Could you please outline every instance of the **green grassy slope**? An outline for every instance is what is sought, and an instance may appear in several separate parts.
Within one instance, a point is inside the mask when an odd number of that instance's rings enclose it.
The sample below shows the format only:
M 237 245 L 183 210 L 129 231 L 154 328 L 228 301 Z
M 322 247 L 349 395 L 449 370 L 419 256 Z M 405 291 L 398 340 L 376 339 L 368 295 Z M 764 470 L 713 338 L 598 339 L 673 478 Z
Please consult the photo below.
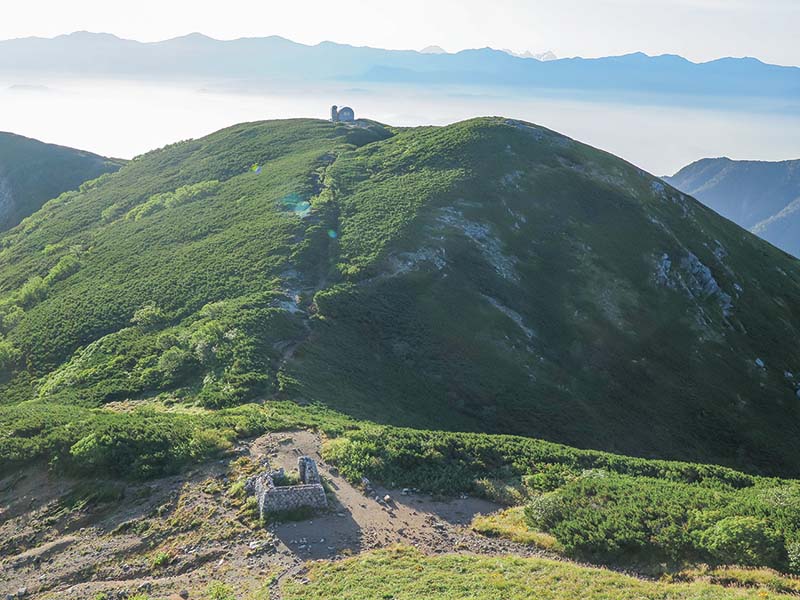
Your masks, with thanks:
M 16 225 L 24 218 L 34 213 L 48 200 L 66 191 L 77 189 L 82 183 L 118 169 L 122 162 L 101 157 L 91 153 L 41 142 L 13 134 L 0 132 L 0 232 Z
M 340 258 L 348 283 L 317 293 L 318 316 L 310 343 L 301 346 L 285 369 L 289 395 L 322 399 L 359 416 L 415 426 L 458 427 L 533 435 L 581 446 L 678 457 L 703 457 L 718 462 L 792 469 L 799 408 L 795 381 L 784 374 L 797 370 L 798 263 L 624 162 L 545 130 L 495 119 L 472 121 L 441 129 L 406 131 L 379 145 L 367 146 L 336 162 L 329 172 L 341 212 Z M 378 240 L 388 226 L 396 229 L 395 241 L 375 260 L 363 265 L 363 239 Z M 428 190 L 438 182 L 447 182 L 447 191 Z
M 521 600 L 532 598 L 539 600 L 572 600 L 578 598 L 588 598 L 608 600 L 718 600 L 776 598 L 789 598 L 794 596 L 755 590 L 739 590 L 701 583 L 673 584 L 640 580 L 620 574 L 547 560 L 512 557 L 488 557 L 449 555 L 427 557 L 412 549 L 398 548 L 394 550 L 374 552 L 339 562 L 322 562 L 311 565 L 302 582 L 291 580 L 282 586 L 282 596 L 290 600 L 321 600 L 325 599 L 358 600 L 389 598 L 396 600 L 429 599 Z
M 0 239 L 0 362 L 4 403 L 33 399 L 96 406 L 115 400 L 158 395 L 218 407 L 271 396 L 320 402 L 359 417 L 405 425 L 520 434 L 631 454 L 697 459 L 780 473 L 797 473 L 800 406 L 793 372 L 800 372 L 800 264 L 620 159 L 536 126 L 497 118 L 473 120 L 446 127 L 391 130 L 374 123 L 363 129 L 309 120 L 245 124 L 144 155 L 78 193 L 62 195 Z

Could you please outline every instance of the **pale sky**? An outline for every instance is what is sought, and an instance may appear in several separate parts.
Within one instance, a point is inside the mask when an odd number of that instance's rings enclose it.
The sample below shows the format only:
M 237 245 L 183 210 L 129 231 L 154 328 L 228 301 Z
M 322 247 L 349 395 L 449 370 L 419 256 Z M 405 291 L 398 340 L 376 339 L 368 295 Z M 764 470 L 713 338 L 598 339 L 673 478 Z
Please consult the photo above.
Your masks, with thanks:
M 775 64 L 800 65 L 800 0 L 391 0 L 285 0 L 140 0 L 125 3 L 108 0 L 0 0 L 0 39 L 33 36 L 49 37 L 78 30 L 106 32 L 141 41 L 156 41 L 197 31 L 219 39 L 280 35 L 299 42 L 313 44 L 325 40 L 387 48 L 416 49 L 435 44 L 451 51 L 485 46 L 536 51 L 552 50 L 559 56 L 606 56 L 641 51 L 651 54 L 676 53 L 698 62 L 726 56 L 752 56 Z

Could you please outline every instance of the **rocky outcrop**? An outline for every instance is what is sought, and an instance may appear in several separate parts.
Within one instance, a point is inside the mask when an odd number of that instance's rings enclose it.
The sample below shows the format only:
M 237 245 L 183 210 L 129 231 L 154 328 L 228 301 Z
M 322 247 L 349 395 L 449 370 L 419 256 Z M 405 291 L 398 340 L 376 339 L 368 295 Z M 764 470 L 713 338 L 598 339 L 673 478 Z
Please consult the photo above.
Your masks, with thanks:
M 673 262 L 669 255 L 665 253 L 656 262 L 655 279 L 658 284 L 674 289 L 683 290 L 686 295 L 698 301 L 710 298 L 716 298 L 724 317 L 732 315 L 733 307 L 732 297 L 721 288 L 710 268 L 706 265 L 692 252 L 688 252 L 681 258 L 678 269 L 674 268 Z

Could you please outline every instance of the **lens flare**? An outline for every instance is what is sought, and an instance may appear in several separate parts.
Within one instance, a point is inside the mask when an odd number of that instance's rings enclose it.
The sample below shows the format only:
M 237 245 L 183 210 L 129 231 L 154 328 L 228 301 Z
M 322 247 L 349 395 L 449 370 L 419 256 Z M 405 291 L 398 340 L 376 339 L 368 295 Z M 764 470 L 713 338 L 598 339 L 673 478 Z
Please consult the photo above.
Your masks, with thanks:
M 300 217 L 303 218 L 309 215 L 311 211 L 311 204 L 306 200 L 297 194 L 290 194 L 282 198 L 280 202 L 283 209 Z
M 328 230 L 327 234 L 331 239 L 335 239 L 339 236 L 338 235 L 336 231 L 331 229 L 332 230 Z

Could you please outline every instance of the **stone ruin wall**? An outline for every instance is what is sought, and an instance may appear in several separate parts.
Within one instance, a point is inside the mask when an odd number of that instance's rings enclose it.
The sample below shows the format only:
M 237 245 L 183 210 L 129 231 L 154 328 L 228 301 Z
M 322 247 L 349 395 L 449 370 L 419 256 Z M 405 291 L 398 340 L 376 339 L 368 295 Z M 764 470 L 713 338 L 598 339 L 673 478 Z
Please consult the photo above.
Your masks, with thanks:
M 327 508 L 327 500 L 322 484 L 311 484 L 309 485 L 301 485 L 281 487 L 276 487 L 259 496 L 259 508 L 262 519 L 266 514 L 290 511 L 303 508 L 320 509 Z
M 272 471 L 268 471 L 257 476 L 248 482 L 248 487 L 255 495 L 258 501 L 260 515 L 262 519 L 269 513 L 284 512 L 305 508 L 316 509 L 325 509 L 328 505 L 324 489 L 322 485 L 315 461 L 309 457 L 303 456 L 298 459 L 298 468 L 302 484 L 291 486 L 275 486 L 273 477 L 276 473 Z
M 303 456 L 298 459 L 298 467 L 300 479 L 304 484 L 321 484 L 321 482 L 316 463 L 314 460 L 307 456 Z

